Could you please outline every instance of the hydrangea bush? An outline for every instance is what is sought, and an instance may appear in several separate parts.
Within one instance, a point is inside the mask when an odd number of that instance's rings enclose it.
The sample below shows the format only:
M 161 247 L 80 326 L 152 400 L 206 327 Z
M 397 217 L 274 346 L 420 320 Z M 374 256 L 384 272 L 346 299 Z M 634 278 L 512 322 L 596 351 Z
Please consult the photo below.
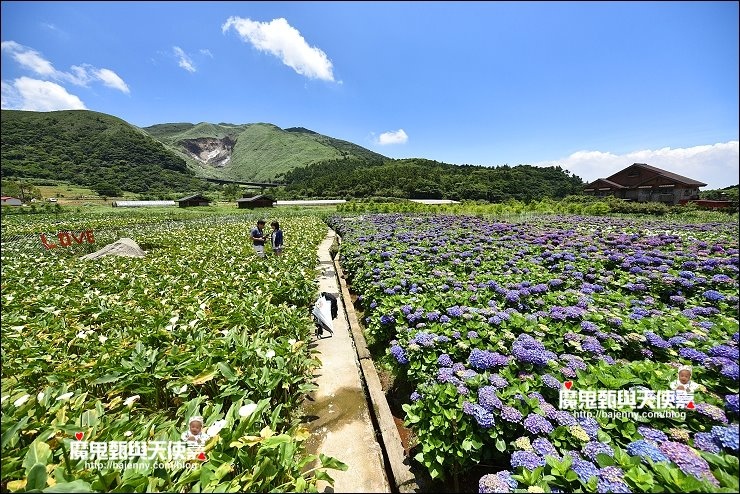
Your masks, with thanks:
M 329 218 L 329 222 L 344 238 L 339 257 L 358 302 L 370 347 L 414 392 L 405 405 L 406 421 L 419 439 L 414 458 L 435 477 L 455 476 L 474 466 L 490 466 L 491 473 L 480 479 L 480 492 L 505 492 L 516 487 L 547 491 L 631 492 L 653 490 L 708 491 L 737 489 L 738 345 L 738 226 L 724 223 L 679 225 L 666 222 L 555 216 L 528 219 L 527 223 L 503 222 L 468 216 L 380 214 Z M 667 390 L 680 365 L 693 365 L 693 379 L 700 385 L 690 406 L 673 417 L 627 416 L 580 416 L 560 406 L 560 394 L 567 382 L 576 390 Z

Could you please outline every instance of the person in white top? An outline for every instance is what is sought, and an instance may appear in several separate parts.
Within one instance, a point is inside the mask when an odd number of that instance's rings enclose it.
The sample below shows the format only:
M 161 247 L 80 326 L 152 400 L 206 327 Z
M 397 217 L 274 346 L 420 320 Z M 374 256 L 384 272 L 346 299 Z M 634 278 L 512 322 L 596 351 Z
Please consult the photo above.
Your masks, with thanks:
M 203 430 L 203 418 L 200 416 L 192 416 L 189 421 L 189 429 L 181 434 L 181 440 L 187 442 L 190 447 L 203 447 L 210 438 L 210 436 Z
M 678 379 L 674 381 L 670 384 L 670 389 L 678 391 L 683 391 L 687 393 L 693 393 L 699 388 L 699 384 L 692 380 L 692 367 L 685 365 L 678 368 Z

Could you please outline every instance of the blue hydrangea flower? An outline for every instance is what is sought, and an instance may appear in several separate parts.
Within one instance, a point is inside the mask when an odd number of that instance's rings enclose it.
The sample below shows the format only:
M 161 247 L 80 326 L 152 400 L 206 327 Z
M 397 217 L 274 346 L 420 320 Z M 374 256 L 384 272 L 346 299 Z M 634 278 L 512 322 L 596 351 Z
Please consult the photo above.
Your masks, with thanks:
M 710 301 L 720 301 L 725 299 L 724 295 L 714 290 L 708 290 L 703 293 L 704 298 L 705 298 Z
M 478 389 L 478 401 L 486 410 L 491 411 L 495 409 L 500 409 L 503 405 L 500 399 L 496 394 L 496 388 L 492 386 L 484 386 Z
M 711 433 L 696 432 L 694 435 L 693 441 L 694 447 L 700 450 L 705 451 L 711 453 L 720 453 L 720 446 L 717 442 Z
M 726 410 L 736 415 L 740 412 L 738 404 L 738 400 L 739 396 L 737 393 L 733 395 L 725 395 L 725 406 Z
M 483 370 L 490 369 L 494 367 L 501 367 L 509 364 L 510 358 L 497 352 L 491 352 L 487 350 L 481 350 L 475 347 L 471 352 L 468 359 L 470 366 L 476 369 Z
M 497 374 L 494 374 L 489 377 L 489 382 L 495 387 L 499 389 L 502 389 L 508 386 L 509 384 L 507 380 Z
M 448 354 L 444 353 L 438 357 L 437 362 L 440 367 L 452 367 L 453 363 L 452 359 L 451 358 Z
M 655 443 L 660 443 L 668 440 L 667 435 L 663 432 L 656 429 L 643 426 L 638 427 L 638 432 L 645 440 L 654 442 Z
M 597 468 L 592 462 L 578 458 L 573 455 L 571 455 L 573 458 L 571 468 L 578 476 L 582 483 L 588 483 L 591 477 L 597 477 L 598 479 L 599 471 Z
M 416 391 L 414 391 L 410 396 L 410 400 L 413 402 L 415 402 L 423 398 L 423 395 Z
M 712 427 L 711 433 L 716 442 L 722 445 L 722 447 L 726 448 L 732 451 L 737 452 L 739 448 L 739 443 L 738 424 L 736 423 L 726 427 L 718 426 Z
M 593 418 L 589 416 L 581 416 L 577 418 L 578 423 L 592 440 L 597 438 L 597 434 L 600 429 L 598 422 Z
M 631 491 L 627 485 L 623 480 L 624 472 L 619 467 L 613 466 L 603 467 L 599 472 L 598 477 L 597 492 L 602 493 L 631 493 Z
M 390 350 L 391 354 L 395 357 L 399 364 L 404 365 L 410 363 L 406 355 L 405 351 L 402 347 L 398 345 L 393 345 Z
M 631 443 L 627 446 L 627 453 L 631 456 L 639 456 L 644 460 L 649 457 L 653 462 L 668 461 L 664 454 L 660 451 L 654 442 L 643 440 L 638 440 Z
M 485 429 L 487 429 L 493 426 L 495 422 L 493 414 L 480 405 L 476 404 L 470 404 L 469 406 L 465 406 L 470 402 L 465 402 L 465 405 L 463 407 L 463 412 L 474 417 L 479 426 Z

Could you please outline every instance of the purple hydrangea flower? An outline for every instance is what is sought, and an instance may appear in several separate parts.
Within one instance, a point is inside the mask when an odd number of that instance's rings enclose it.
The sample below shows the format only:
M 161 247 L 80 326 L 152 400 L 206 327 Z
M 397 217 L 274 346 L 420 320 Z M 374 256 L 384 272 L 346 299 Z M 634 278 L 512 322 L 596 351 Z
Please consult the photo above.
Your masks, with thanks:
M 484 370 L 499 366 L 499 367 L 509 365 L 510 358 L 497 352 L 491 352 L 487 350 L 482 350 L 475 348 L 471 352 L 468 359 L 469 364 L 475 369 Z
M 532 443 L 532 447 L 534 451 L 541 457 L 545 457 L 549 455 L 558 459 L 562 458 L 556 449 L 548 439 L 542 438 L 536 438 Z
M 520 423 L 523 417 L 520 411 L 516 408 L 509 406 L 505 405 L 501 407 L 500 414 L 501 418 L 509 422 L 516 423 Z
M 541 342 L 526 334 L 520 334 L 518 338 L 513 342 L 511 353 L 518 361 L 533 363 L 539 365 L 546 365 L 548 361 L 556 358 L 555 354 L 546 350 L 544 346 Z
M 736 415 L 740 412 L 738 404 L 738 400 L 739 396 L 737 393 L 733 395 L 725 395 L 725 408 L 730 412 Z
M 540 415 L 531 413 L 523 420 L 523 425 L 526 430 L 532 434 L 549 434 L 555 429 L 552 425 L 547 419 Z
M 674 463 L 687 475 L 692 475 L 701 480 L 706 479 L 715 486 L 719 486 L 719 483 L 712 473 L 708 464 L 705 460 L 695 453 L 693 449 L 681 443 L 670 441 L 664 441 L 659 447 L 662 453 L 670 460 Z
M 497 374 L 494 374 L 489 377 L 490 384 L 499 389 L 502 389 L 508 386 L 509 384 L 507 380 Z
M 511 492 L 518 487 L 518 482 L 512 478 L 510 472 L 506 471 L 502 471 L 494 474 L 487 474 L 481 477 L 479 481 L 479 494 L 498 493 L 507 493 Z
M 500 399 L 496 394 L 496 388 L 493 386 L 484 386 L 478 389 L 478 401 L 486 410 L 491 411 L 495 409 L 500 409 L 503 405 Z
M 555 389 L 560 389 L 562 385 L 559 380 L 549 374 L 544 374 L 541 379 L 544 385 L 550 388 Z
M 545 460 L 534 453 L 526 451 L 515 451 L 512 455 L 510 460 L 512 468 L 522 467 L 531 471 L 546 464 Z
M 410 396 L 410 400 L 413 402 L 415 402 L 423 398 L 423 396 L 419 393 L 416 391 L 414 391 Z
M 631 493 L 631 491 L 627 485 L 623 480 L 624 472 L 619 467 L 613 466 L 603 467 L 599 472 L 597 488 L 597 492 L 602 493 Z
M 560 425 L 564 426 L 568 426 L 577 425 L 577 421 L 575 417 L 569 412 L 562 410 L 557 410 L 554 416 L 554 420 Z
M 596 458 L 599 453 L 603 453 L 609 455 L 607 456 L 613 457 L 614 453 L 613 449 L 607 444 L 596 441 L 590 441 L 584 445 L 582 449 L 585 456 L 591 460 L 596 462 Z
M 717 406 L 706 403 L 699 403 L 695 405 L 695 410 L 700 413 L 711 418 L 716 421 L 726 424 L 729 422 L 723 410 Z
M 714 290 L 708 290 L 703 293 L 704 298 L 705 298 L 710 301 L 720 301 L 725 299 L 724 295 Z

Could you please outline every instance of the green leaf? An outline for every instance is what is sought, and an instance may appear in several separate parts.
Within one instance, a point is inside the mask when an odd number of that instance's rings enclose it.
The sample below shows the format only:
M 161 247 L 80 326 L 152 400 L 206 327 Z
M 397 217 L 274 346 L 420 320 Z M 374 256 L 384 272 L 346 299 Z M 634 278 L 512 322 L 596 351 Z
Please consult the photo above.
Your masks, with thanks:
M 92 385 L 106 384 L 120 380 L 123 376 L 118 374 L 107 374 L 93 381 L 91 384 Z
M 219 362 L 216 364 L 221 373 L 224 377 L 226 377 L 229 381 L 237 379 L 237 377 L 233 370 L 229 367 L 229 365 L 223 362 Z
M 51 459 L 52 453 L 48 444 L 37 438 L 29 447 L 23 462 L 23 466 L 26 470 L 26 475 L 28 475 L 32 468 L 38 463 L 45 465 L 48 464 L 50 457 Z
M 62 483 L 58 483 L 53 486 L 45 488 L 42 492 L 49 493 L 70 493 L 93 492 L 90 484 L 86 482 L 81 479 L 78 479 L 71 482 Z
M 28 475 L 26 489 L 29 490 L 33 490 L 35 489 L 40 490 L 46 487 L 46 482 L 47 476 L 45 464 L 37 463 L 30 469 Z
M 322 454 L 320 454 L 319 457 L 322 467 L 334 469 L 342 471 L 346 471 L 348 469 L 348 465 L 344 463 L 336 458 Z M 421 453 L 417 455 L 418 457 Z
M 596 460 L 598 464 L 601 468 L 615 465 L 615 463 L 614 459 L 610 456 L 604 453 L 601 453 L 597 454 Z
M 504 452 L 506 449 L 506 442 L 501 439 L 497 439 L 495 445 L 496 449 L 501 452 Z
M 218 373 L 218 370 L 214 369 L 210 369 L 212 370 L 207 370 L 203 372 L 199 375 L 194 378 L 191 383 L 195 385 L 199 385 L 209 381 L 215 377 Z

